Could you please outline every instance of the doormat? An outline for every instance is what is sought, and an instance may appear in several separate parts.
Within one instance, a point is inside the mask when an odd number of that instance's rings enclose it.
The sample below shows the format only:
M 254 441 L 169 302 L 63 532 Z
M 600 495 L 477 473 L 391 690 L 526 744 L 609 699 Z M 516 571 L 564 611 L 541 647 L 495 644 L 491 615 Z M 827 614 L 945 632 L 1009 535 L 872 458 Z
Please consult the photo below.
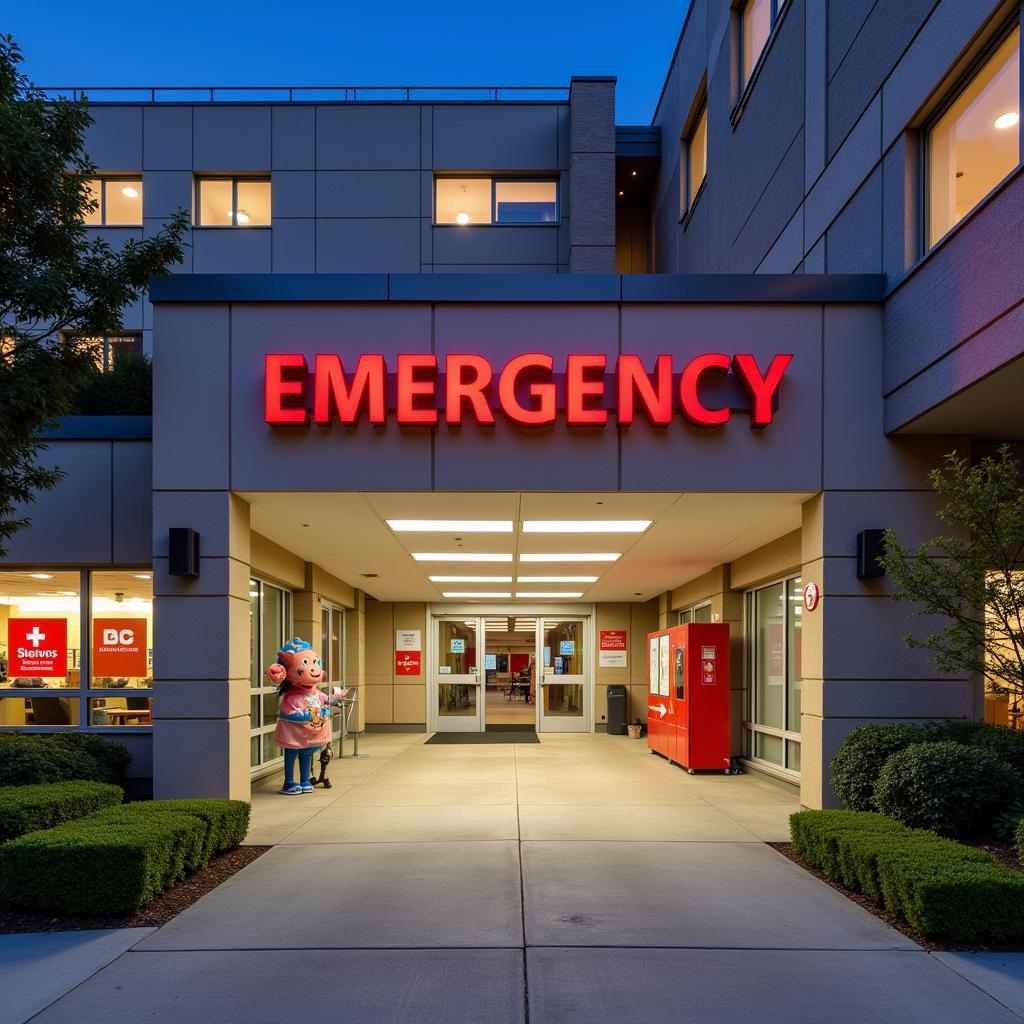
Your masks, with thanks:
M 482 733 L 436 733 L 426 741 L 426 745 L 434 744 L 447 745 L 499 744 L 540 743 L 536 732 L 514 731 L 490 731 Z

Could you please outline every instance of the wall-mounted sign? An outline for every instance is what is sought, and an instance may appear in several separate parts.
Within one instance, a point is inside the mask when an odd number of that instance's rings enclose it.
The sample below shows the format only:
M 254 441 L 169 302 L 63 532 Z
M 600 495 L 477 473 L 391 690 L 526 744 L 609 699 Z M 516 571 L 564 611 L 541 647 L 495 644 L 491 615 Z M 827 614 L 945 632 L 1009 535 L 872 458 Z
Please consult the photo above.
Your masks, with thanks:
M 421 652 L 418 650 L 413 651 L 407 650 L 396 651 L 395 660 L 395 675 L 421 675 Z
M 143 677 L 147 676 L 147 622 L 145 618 L 98 618 L 93 620 L 92 674 L 96 676 Z
M 813 582 L 808 582 L 803 589 L 803 600 L 804 606 L 809 612 L 813 612 L 819 604 L 821 595 L 819 586 Z
M 418 651 L 422 650 L 421 641 L 421 630 L 396 630 L 395 651 Z
M 66 677 L 68 672 L 67 663 L 67 619 L 27 618 L 10 618 L 8 622 L 8 677 Z
M 669 426 L 676 412 L 693 425 L 709 428 L 723 426 L 739 408 L 748 413 L 750 427 L 763 428 L 772 422 L 780 385 L 793 356 L 776 353 L 763 370 L 752 354 L 703 353 L 676 369 L 671 355 L 659 354 L 649 368 L 637 354 L 619 354 L 612 367 L 604 354 L 569 354 L 564 373 L 555 373 L 553 356 L 533 351 L 510 359 L 499 371 L 481 355 L 399 354 L 392 375 L 382 354 L 361 354 L 347 370 L 338 354 L 316 353 L 312 369 L 302 353 L 272 353 L 265 355 L 265 422 L 276 426 L 353 425 L 363 416 L 373 425 L 384 426 L 391 412 L 397 424 L 414 426 L 459 425 L 466 421 L 493 426 L 497 413 L 522 427 L 554 424 L 561 409 L 569 426 L 603 426 L 614 416 L 618 426 L 629 426 L 639 414 L 654 426 Z
M 561 640 L 559 646 L 559 653 L 563 656 L 573 656 L 575 653 L 575 640 Z
M 450 642 L 450 652 L 454 654 L 461 654 L 465 652 L 465 638 L 453 638 Z
M 628 634 L 626 630 L 599 630 L 599 667 L 613 668 L 623 668 L 627 667 Z

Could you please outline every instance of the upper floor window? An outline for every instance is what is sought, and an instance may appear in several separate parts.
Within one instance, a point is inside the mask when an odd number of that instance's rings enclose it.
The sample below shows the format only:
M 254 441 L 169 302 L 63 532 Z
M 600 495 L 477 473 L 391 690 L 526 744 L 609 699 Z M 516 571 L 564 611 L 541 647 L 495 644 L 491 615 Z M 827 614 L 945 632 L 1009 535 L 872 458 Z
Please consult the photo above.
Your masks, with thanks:
M 928 131 L 926 156 L 928 191 L 926 237 L 929 249 L 960 221 L 1020 163 L 1020 83 L 1019 62 L 1020 28 L 1015 27 L 971 78 L 951 99 Z
M 195 225 L 206 227 L 244 227 L 271 226 L 271 182 L 269 178 L 255 178 L 219 176 L 215 177 L 200 177 L 196 179 Z
M 111 177 L 99 177 L 88 180 L 89 191 L 96 208 L 85 216 L 84 223 L 95 226 L 140 226 L 142 222 L 142 196 L 143 184 L 141 178 Z
M 455 224 L 463 226 L 474 224 L 534 224 L 559 223 L 557 180 L 499 179 L 487 177 L 438 177 L 436 181 L 435 222 L 439 224 Z
M 77 341 L 83 345 L 91 354 L 97 369 L 102 372 L 112 370 L 123 358 L 140 358 L 143 354 L 142 336 L 136 333 L 112 336 L 78 337 Z
M 685 161 L 683 169 L 684 179 L 684 212 L 689 212 L 705 180 L 707 165 L 707 108 L 705 100 L 685 142 Z
M 785 6 L 787 0 L 748 0 L 742 10 L 740 31 L 741 39 L 741 80 L 744 87 L 750 80 L 752 73 Z

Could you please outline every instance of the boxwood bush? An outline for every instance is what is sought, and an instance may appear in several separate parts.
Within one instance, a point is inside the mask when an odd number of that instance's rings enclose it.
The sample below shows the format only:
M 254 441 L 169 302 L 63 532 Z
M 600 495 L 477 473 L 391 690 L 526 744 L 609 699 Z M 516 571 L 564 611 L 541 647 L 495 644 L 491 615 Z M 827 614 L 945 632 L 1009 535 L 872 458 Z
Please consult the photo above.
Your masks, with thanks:
M 1012 767 L 1024 782 L 1024 731 L 1015 730 L 1005 726 L 992 725 L 988 723 L 963 719 L 953 719 L 931 724 L 925 728 L 929 738 L 941 741 L 953 741 L 988 751 Z
M 46 829 L 67 821 L 83 817 L 103 808 L 121 804 L 124 792 L 118 787 L 110 784 L 90 781 L 71 781 L 65 782 L 0 788 L 0 843 L 30 832 Z
M 995 815 L 1002 806 L 1013 801 L 1020 785 L 1020 778 L 1012 768 L 989 751 L 949 741 L 916 744 L 893 754 L 886 761 L 879 775 L 874 796 L 877 809 L 910 827 L 929 829 L 948 836 L 970 836 L 990 831 Z
M 6 898 L 15 906 L 76 914 L 134 912 L 190 873 L 206 865 L 211 854 L 238 844 L 248 823 L 248 804 L 238 801 L 198 800 L 141 802 L 106 809 L 47 830 L 29 833 L 0 847 L 0 885 Z
M 848 809 L 862 811 L 877 810 L 874 798 L 875 785 L 882 767 L 889 756 L 914 744 L 919 744 L 927 738 L 925 730 L 918 726 L 906 724 L 869 724 L 856 727 L 845 737 L 831 761 L 832 785 L 837 795 Z
M 809 864 L 820 869 L 827 877 L 853 890 L 864 893 L 930 938 L 966 942 L 989 941 L 1018 941 L 1024 937 L 1024 874 L 1002 867 L 990 854 L 928 832 L 912 829 L 880 814 L 828 810 L 798 812 L 789 819 L 794 849 Z
M 15 786 L 79 780 L 121 784 L 132 759 L 124 744 L 108 741 L 99 735 L 76 732 L 55 734 L 0 733 L 0 786 Z

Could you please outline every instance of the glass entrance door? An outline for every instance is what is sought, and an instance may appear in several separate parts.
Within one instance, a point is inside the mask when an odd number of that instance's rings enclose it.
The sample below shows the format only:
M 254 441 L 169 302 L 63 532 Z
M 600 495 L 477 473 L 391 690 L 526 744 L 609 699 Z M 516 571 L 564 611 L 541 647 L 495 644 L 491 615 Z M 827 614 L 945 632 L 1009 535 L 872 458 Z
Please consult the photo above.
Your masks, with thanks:
M 554 618 L 538 619 L 539 672 L 539 729 L 544 732 L 588 732 L 591 717 L 588 709 L 590 688 L 587 684 L 589 666 L 586 661 L 589 655 L 584 633 L 584 618 Z
M 484 686 L 484 670 L 482 653 L 484 649 L 484 626 L 482 618 L 446 618 L 434 619 L 434 641 L 433 664 L 431 668 L 435 730 L 441 732 L 479 732 L 483 730 Z

